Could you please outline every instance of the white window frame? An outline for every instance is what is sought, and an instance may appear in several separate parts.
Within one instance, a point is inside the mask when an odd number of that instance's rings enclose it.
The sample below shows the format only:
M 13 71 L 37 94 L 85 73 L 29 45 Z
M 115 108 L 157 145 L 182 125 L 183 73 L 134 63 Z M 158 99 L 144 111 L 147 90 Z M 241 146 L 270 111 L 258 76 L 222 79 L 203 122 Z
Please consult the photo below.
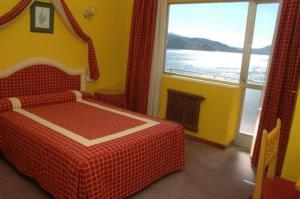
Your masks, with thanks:
M 257 4 L 275 3 L 279 3 L 279 0 L 168 0 L 167 12 L 165 40 L 165 51 L 163 63 L 164 63 L 163 69 L 163 73 L 165 74 L 183 77 L 202 80 L 212 82 L 240 86 L 244 88 L 250 88 L 259 90 L 263 90 L 263 85 L 255 84 L 248 83 L 248 75 L 252 46 L 255 23 Z M 230 3 L 230 2 L 234 3 L 235 2 L 249 2 L 247 17 L 245 36 L 244 41 L 244 48 L 242 53 L 243 55 L 240 71 L 240 78 L 238 82 L 234 82 L 223 80 L 219 80 L 211 78 L 199 77 L 185 75 L 167 72 L 165 72 L 166 60 L 166 56 L 168 37 L 169 23 L 170 5 L 182 4 L 186 4 L 213 3 Z

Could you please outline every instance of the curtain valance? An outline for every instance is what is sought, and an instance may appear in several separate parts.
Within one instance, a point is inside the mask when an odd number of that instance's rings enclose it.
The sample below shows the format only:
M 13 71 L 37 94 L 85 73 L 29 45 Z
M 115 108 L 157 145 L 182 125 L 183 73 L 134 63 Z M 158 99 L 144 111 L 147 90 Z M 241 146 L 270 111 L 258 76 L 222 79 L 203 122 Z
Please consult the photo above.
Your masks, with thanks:
M 64 0 L 50 0 L 53 5 L 68 28 L 80 38 L 88 44 L 88 53 L 89 67 L 90 75 L 91 79 L 96 80 L 99 78 L 99 72 L 97 60 L 94 46 L 91 38 L 85 33 L 83 31 L 68 7 Z M 35 0 L 21 0 L 17 5 L 5 14 L 2 16 L 0 16 L 0 29 L 4 27 L 8 24 L 12 22 L 18 16 L 24 12 L 34 1 Z

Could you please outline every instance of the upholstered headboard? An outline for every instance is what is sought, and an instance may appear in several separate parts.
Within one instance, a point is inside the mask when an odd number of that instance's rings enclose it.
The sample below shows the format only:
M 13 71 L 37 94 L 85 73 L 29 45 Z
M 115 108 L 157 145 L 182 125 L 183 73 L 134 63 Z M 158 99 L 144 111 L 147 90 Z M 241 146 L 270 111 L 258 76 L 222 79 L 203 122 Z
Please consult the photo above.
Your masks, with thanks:
M 22 61 L 4 70 L 0 70 L 0 98 L 17 97 L 22 96 L 42 94 L 50 93 L 59 92 L 70 90 L 85 90 L 85 71 L 80 69 L 71 69 L 58 62 L 45 58 L 40 57 L 38 58 L 33 58 Z

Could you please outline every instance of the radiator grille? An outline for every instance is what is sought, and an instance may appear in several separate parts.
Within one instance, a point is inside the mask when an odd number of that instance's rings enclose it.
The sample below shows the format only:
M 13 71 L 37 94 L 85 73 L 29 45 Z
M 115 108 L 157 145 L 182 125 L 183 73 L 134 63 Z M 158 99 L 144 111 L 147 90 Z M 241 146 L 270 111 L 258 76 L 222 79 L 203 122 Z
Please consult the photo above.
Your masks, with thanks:
M 192 94 L 184 92 L 171 89 L 168 89 L 168 95 L 167 108 L 166 119 L 180 123 L 187 129 L 196 132 L 198 131 L 198 124 L 200 111 L 201 101 L 205 99 L 203 96 L 199 95 Z

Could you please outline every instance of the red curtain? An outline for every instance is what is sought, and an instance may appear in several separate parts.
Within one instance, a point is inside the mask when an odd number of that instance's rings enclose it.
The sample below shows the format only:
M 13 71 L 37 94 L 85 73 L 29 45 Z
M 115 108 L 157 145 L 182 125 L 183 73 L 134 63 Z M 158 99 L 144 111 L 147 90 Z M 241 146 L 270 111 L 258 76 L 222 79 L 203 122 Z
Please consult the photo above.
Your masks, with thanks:
M 300 0 L 284 0 L 282 6 L 281 14 L 272 62 L 267 86 L 263 106 L 254 152 L 252 159 L 252 165 L 257 166 L 262 134 L 262 130 L 265 129 L 270 130 L 275 127 L 276 122 L 276 118 L 281 118 L 282 122 L 282 127 L 280 139 L 276 174 L 279 176 L 281 172 L 288 142 L 291 125 L 297 94 L 297 90 L 300 73 Z
M 147 108 L 150 80 L 152 59 L 152 55 L 154 42 L 156 21 L 157 5 L 158 4 L 157 0 L 135 0 L 133 13 L 130 45 L 129 52 L 129 56 L 127 73 L 126 94 L 126 98 L 127 108 L 133 111 L 143 113 L 147 113 Z

